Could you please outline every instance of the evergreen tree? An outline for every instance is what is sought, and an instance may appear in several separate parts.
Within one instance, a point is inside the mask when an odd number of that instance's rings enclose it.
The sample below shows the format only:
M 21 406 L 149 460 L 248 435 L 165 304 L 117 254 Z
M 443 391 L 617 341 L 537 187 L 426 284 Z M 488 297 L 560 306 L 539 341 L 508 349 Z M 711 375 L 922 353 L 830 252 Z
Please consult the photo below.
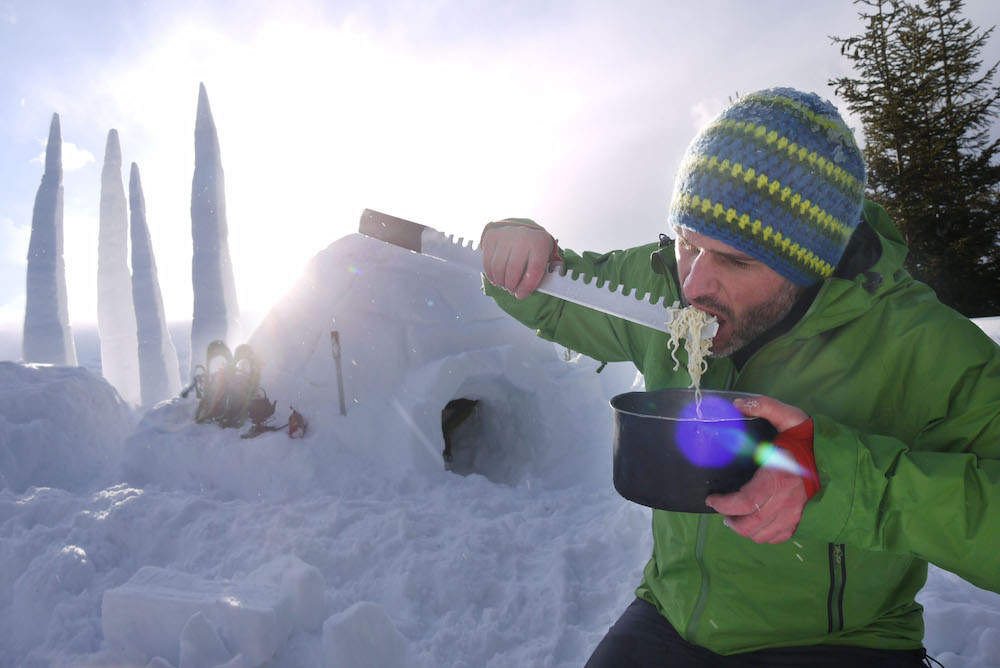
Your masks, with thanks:
M 863 35 L 832 39 L 854 66 L 856 78 L 844 77 L 829 81 L 865 126 L 870 197 L 886 208 L 906 238 L 910 251 L 906 266 L 914 276 L 932 286 L 942 301 L 970 317 L 1000 314 L 1000 167 L 997 163 L 1000 139 L 990 140 L 991 123 L 1000 109 L 1000 87 L 991 84 L 999 63 L 984 71 L 978 55 L 994 28 L 982 31 L 961 16 L 963 0 L 925 0 L 922 4 L 893 0 L 854 0 L 865 7 L 859 14 L 866 25 Z

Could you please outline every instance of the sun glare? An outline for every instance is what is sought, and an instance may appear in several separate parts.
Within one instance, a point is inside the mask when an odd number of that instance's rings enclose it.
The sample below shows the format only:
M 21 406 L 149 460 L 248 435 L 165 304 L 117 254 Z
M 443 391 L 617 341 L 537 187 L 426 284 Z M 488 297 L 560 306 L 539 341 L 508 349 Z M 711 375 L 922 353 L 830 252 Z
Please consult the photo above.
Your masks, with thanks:
M 484 223 L 502 216 L 533 214 L 546 197 L 552 173 L 574 146 L 573 123 L 587 97 L 571 72 L 552 73 L 539 70 L 529 53 L 496 59 L 494 53 L 472 46 L 436 50 L 373 37 L 348 20 L 339 27 L 284 18 L 229 33 L 195 22 L 169 25 L 145 53 L 109 68 L 97 87 L 102 106 L 98 165 L 90 170 L 99 176 L 105 135 L 112 126 L 120 132 L 126 193 L 130 163 L 139 165 L 164 307 L 168 321 L 192 317 L 190 207 L 198 84 L 204 81 L 219 136 L 224 171 L 229 241 L 240 307 L 261 316 L 286 293 L 314 255 L 339 238 L 356 231 L 362 209 L 371 208 L 421 222 L 458 236 L 477 239 Z M 93 246 L 93 252 L 67 258 L 71 321 L 96 321 L 96 299 L 83 296 L 95 286 L 98 181 L 87 194 L 93 216 L 67 213 L 67 241 Z M 81 221 L 70 230 L 71 215 Z

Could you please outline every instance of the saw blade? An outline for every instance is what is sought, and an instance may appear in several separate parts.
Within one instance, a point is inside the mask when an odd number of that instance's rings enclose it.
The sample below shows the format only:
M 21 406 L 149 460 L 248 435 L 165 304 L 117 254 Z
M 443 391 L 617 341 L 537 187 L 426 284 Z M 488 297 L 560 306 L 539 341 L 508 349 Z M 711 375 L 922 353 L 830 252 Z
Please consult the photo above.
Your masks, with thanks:
M 647 293 L 639 293 L 632 289 L 577 272 L 569 272 L 551 266 L 536 291 L 667 333 L 677 304 L 665 305 L 662 297 L 655 299 Z M 478 275 L 482 273 L 483 264 L 481 249 L 474 247 L 474 241 L 447 235 L 430 227 L 367 209 L 362 214 L 359 230 L 362 234 L 444 261 Z M 713 321 L 702 329 L 702 338 L 711 338 L 717 333 L 718 324 Z

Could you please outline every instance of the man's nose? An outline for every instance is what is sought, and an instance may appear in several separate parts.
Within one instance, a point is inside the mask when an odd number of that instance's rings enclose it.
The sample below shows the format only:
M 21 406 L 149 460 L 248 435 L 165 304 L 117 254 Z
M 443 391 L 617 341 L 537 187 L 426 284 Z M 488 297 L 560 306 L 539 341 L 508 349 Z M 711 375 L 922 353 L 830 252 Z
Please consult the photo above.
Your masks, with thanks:
M 692 261 L 690 269 L 683 283 L 682 289 L 688 302 L 692 303 L 696 300 L 703 297 L 715 297 L 718 291 L 718 279 L 712 265 L 711 259 L 706 253 L 702 252 Z

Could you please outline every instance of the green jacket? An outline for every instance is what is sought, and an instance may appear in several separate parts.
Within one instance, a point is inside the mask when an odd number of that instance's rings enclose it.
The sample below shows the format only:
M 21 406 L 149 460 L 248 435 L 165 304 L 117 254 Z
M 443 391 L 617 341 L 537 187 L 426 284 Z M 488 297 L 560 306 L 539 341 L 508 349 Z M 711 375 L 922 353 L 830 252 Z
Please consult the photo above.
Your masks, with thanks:
M 758 545 L 725 527 L 719 515 L 653 511 L 654 548 L 636 595 L 657 606 L 685 639 L 719 653 L 730 654 L 777 646 L 831 644 L 891 649 L 920 648 L 923 635 L 922 607 L 913 599 L 925 582 L 929 561 L 980 587 L 1000 592 L 1000 348 L 970 321 L 939 302 L 931 290 L 904 271 L 905 243 L 882 209 L 868 201 L 863 218 L 876 230 L 882 253 L 872 266 L 852 279 L 827 278 L 806 314 L 788 331 L 758 349 L 738 372 L 729 358 L 711 359 L 701 387 L 761 393 L 802 408 L 815 420 L 814 448 L 822 489 L 809 501 L 794 537 L 785 543 Z M 485 290 L 504 310 L 548 339 L 602 361 L 632 361 L 645 376 L 646 390 L 689 386 L 685 359 L 675 373 L 665 334 L 537 293 L 521 301 L 486 283 Z M 653 244 L 602 255 L 564 251 L 567 267 L 664 296 L 668 304 L 679 297 L 673 248 Z

